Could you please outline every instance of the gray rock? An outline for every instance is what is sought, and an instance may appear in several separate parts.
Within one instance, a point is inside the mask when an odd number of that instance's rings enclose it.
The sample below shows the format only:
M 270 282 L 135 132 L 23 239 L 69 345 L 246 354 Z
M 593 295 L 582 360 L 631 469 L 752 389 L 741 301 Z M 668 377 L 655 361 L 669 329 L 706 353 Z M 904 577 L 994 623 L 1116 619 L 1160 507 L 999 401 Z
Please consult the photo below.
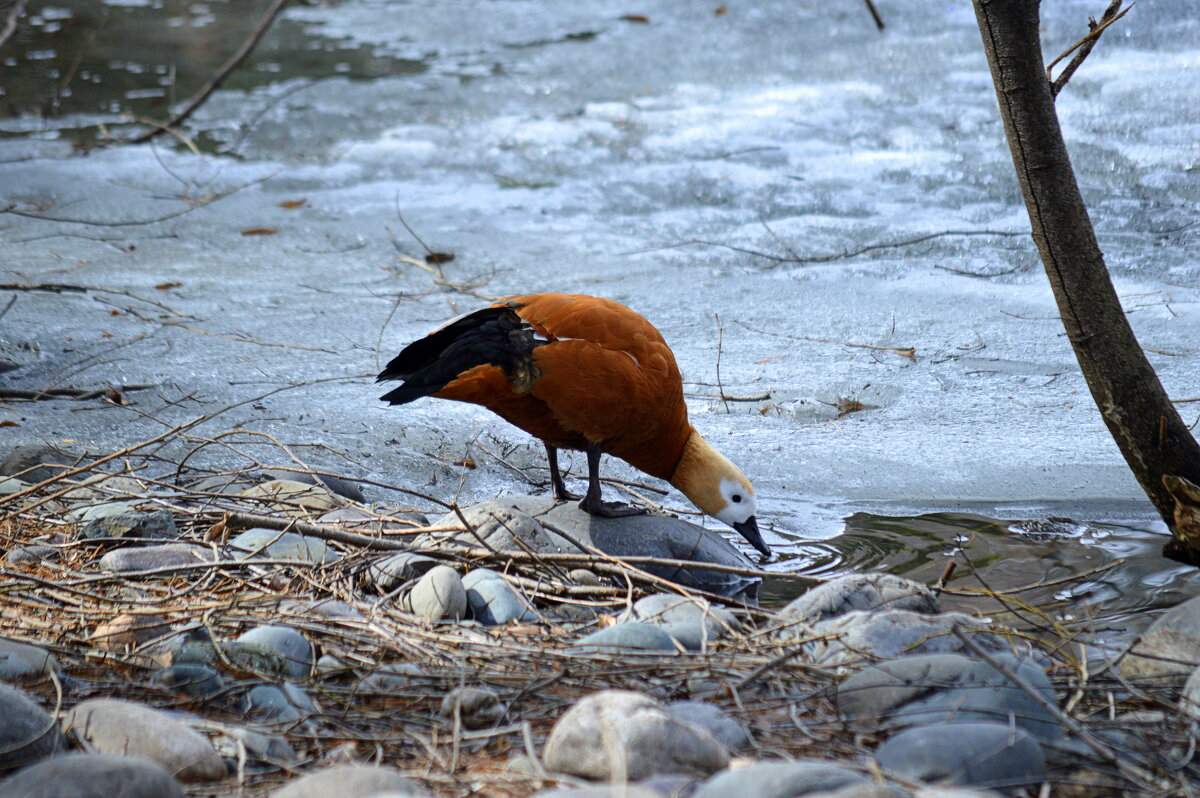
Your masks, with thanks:
M 516 496 L 481 503 L 463 510 L 463 515 L 476 530 L 422 535 L 414 537 L 414 546 L 436 548 L 450 541 L 475 548 L 481 546 L 476 534 L 495 550 L 533 551 L 540 553 L 586 553 L 589 546 L 615 556 L 649 556 L 695 562 L 694 566 L 644 566 L 647 571 L 681 585 L 702 589 L 716 594 L 756 600 L 761 579 L 705 570 L 703 562 L 751 568 L 755 565 L 732 544 L 718 533 L 676 518 L 652 514 L 613 519 L 586 514 L 573 502 L 559 503 L 549 497 Z M 434 522 L 435 526 L 462 526 L 457 514 L 451 513 Z
M 173 515 L 167 510 L 134 510 L 92 519 L 85 524 L 80 533 L 81 539 L 114 539 L 127 538 L 150 539 L 177 539 L 181 534 L 176 525 Z
M 738 770 L 723 772 L 706 781 L 695 794 L 693 798 L 731 798 L 735 796 L 753 796 L 757 798 L 795 798 L 815 793 L 839 790 L 845 787 L 867 783 L 869 779 L 860 772 L 836 765 L 817 761 L 798 760 L 787 762 L 772 762 L 755 764 Z
M 38 678 L 60 671 L 57 662 L 48 651 L 38 646 L 6 638 L 0 636 L 0 680 L 10 682 L 30 678 Z
M 324 541 L 314 538 L 308 538 L 298 534 L 260 528 L 250 528 L 228 542 L 233 557 L 237 559 L 258 558 L 301 561 L 315 563 L 331 563 L 338 559 L 337 553 L 331 550 Z
M 417 681 L 426 682 L 430 677 L 418 664 L 410 662 L 390 663 L 381 666 L 363 675 L 359 683 L 359 689 L 374 692 L 396 692 L 409 688 Z
M 2 477 L 0 480 L 0 497 L 7 497 L 17 493 L 28 487 L 30 483 L 14 477 Z
M 877 750 L 876 758 L 883 769 L 915 780 L 1006 789 L 1037 786 L 1045 779 L 1045 757 L 1041 747 L 1032 735 L 1020 728 L 998 723 L 951 723 L 910 728 L 894 736 Z
M 590 570 L 582 568 L 576 568 L 568 572 L 568 576 L 575 584 L 589 586 L 600 586 L 603 584 L 601 580 L 595 573 Z
M 780 613 L 783 618 L 807 624 L 813 624 L 855 611 L 876 611 L 884 609 L 900 609 L 922 614 L 936 614 L 942 611 L 934 593 L 924 585 L 906 578 L 885 573 L 866 573 L 844 576 L 817 586 L 790 602 Z
M 222 755 L 235 760 L 240 754 L 239 745 L 250 759 L 274 764 L 287 765 L 294 763 L 299 757 L 284 736 L 264 734 L 249 729 L 239 728 L 227 729 L 226 735 L 217 746 Z M 229 742 L 233 745 L 225 746 L 224 742 Z
M 178 783 L 160 764 L 139 757 L 92 753 L 54 757 L 25 769 L 0 784 L 0 798 L 184 798 L 184 794 Z
M 243 711 L 254 714 L 265 720 L 279 722 L 290 723 L 309 717 L 317 711 L 315 704 L 305 691 L 293 684 L 284 682 L 278 685 L 271 684 L 254 686 L 243 698 L 242 707 Z
M 84 462 L 86 458 L 47 444 L 16 445 L 0 463 L 0 475 L 4 476 L 17 477 L 28 483 L 38 483 L 56 476 Z
M 156 762 L 182 781 L 210 781 L 224 778 L 228 769 L 206 738 L 169 715 L 141 704 L 117 699 L 98 698 L 83 701 L 68 712 L 63 721 L 63 730 L 72 732 L 95 752 L 139 756 Z
M 223 473 L 185 481 L 184 486 L 189 493 L 204 494 L 237 495 L 256 484 L 248 475 L 236 473 Z
M 725 768 L 729 760 L 728 751 L 706 730 L 678 720 L 654 699 L 641 693 L 619 690 L 606 690 L 582 699 L 556 722 L 546 744 L 543 758 L 547 767 L 553 770 L 598 780 L 634 781 L 660 774 L 675 774 L 705 776 Z
M 239 496 L 253 501 L 253 505 L 260 511 L 264 509 L 294 517 L 310 517 L 313 513 L 326 511 L 342 506 L 344 501 L 322 485 L 307 484 L 293 479 L 275 479 L 255 485 L 240 492 Z
M 123 573 L 215 561 L 215 555 L 211 549 L 190 543 L 170 543 L 166 544 L 120 548 L 108 552 L 99 559 L 98 566 L 101 570 L 113 573 Z
M 445 619 L 461 620 L 466 613 L 467 603 L 466 593 L 460 577 L 454 569 L 445 565 L 438 565 L 430 570 L 418 580 L 409 593 L 401 599 L 400 605 L 402 609 L 431 621 L 437 621 Z
M 73 509 L 65 514 L 65 519 L 73 523 L 89 523 L 96 520 L 126 513 L 134 513 L 141 502 L 133 500 L 125 500 L 123 501 L 113 501 L 87 505 Z
M 365 616 L 354 607 L 340 600 L 330 598 L 317 601 L 299 601 L 287 599 L 279 603 L 279 611 L 282 616 L 293 615 L 301 617 L 310 617 L 314 615 L 331 620 L 342 620 L 365 621 Z
M 640 622 L 627 622 L 618 624 L 595 631 L 572 643 L 573 648 L 588 650 L 656 651 L 677 653 L 678 650 L 672 637 L 660 627 Z
M 0 682 L 0 773 L 18 769 L 58 753 L 66 748 L 66 743 L 53 718 L 32 698 L 20 689 Z
M 61 495 L 64 500 L 73 501 L 101 502 L 140 496 L 146 492 L 144 486 L 135 479 L 103 473 L 81 474 L 72 479 L 62 481 L 62 486 L 75 485 Z
M 322 485 L 334 493 L 362 504 L 366 500 L 362 491 L 356 483 L 333 476 L 300 473 L 277 469 L 267 469 L 262 473 L 270 480 L 291 480 L 311 485 Z
M 440 564 L 440 561 L 428 556 L 405 552 L 400 552 L 373 561 L 368 567 L 364 576 L 366 584 L 380 593 L 387 593 L 405 583 L 418 578 Z
M 660 627 L 686 650 L 696 652 L 705 652 L 711 643 L 716 637 L 710 634 L 711 630 L 708 625 L 700 622 L 681 622 Z
M 273 649 L 283 656 L 287 663 L 287 674 L 290 679 L 303 680 L 311 675 L 314 659 L 313 649 L 304 636 L 291 627 L 279 625 L 265 625 L 252 628 L 238 637 L 235 642 L 255 644 Z
M 27 562 L 50 562 L 57 561 L 60 556 L 60 550 L 56 547 L 35 544 L 14 547 L 4 557 L 5 561 L 15 564 Z
M 471 617 L 487 626 L 503 625 L 512 622 L 532 622 L 539 619 L 525 601 L 500 574 L 490 569 L 480 568 L 470 571 L 462 580 L 465 589 Z
M 719 742 L 731 751 L 737 751 L 748 746 L 751 741 L 747 728 L 741 723 L 732 718 L 722 709 L 712 704 L 692 701 L 678 701 L 666 704 L 665 709 L 679 721 L 704 728 Z
M 531 798 L 664 798 L 664 793 L 649 787 L 625 784 L 609 785 L 545 790 L 534 794 Z
M 1180 711 L 1194 719 L 1200 719 L 1200 667 L 1192 672 L 1185 683 L 1179 704 Z
M 179 694 L 195 698 L 209 699 L 225 689 L 226 683 L 222 676 L 214 669 L 201 665 L 171 665 L 156 672 L 151 678 L 151 683 Z
M 479 729 L 492 727 L 505 715 L 505 709 L 494 692 L 488 689 L 473 687 L 460 687 L 447 694 L 440 705 L 439 715 L 452 720 L 457 710 L 462 726 L 468 729 Z
M 838 685 L 837 708 L 847 720 L 879 722 L 886 729 L 951 722 L 980 721 L 1007 724 L 1011 720 L 1043 741 L 1053 743 L 1063 738 L 1060 724 L 1047 710 L 997 670 L 983 661 L 956 654 L 934 654 L 903 657 L 875 665 L 853 673 Z M 1051 702 L 1057 703 L 1053 688 L 1044 672 L 1032 662 L 1018 659 L 1010 653 L 997 653 L 994 658 Z
M 632 615 L 634 620 L 665 626 L 680 624 L 704 624 L 713 640 L 739 630 L 739 624 L 735 616 L 727 610 L 711 605 L 707 600 L 670 594 L 661 593 L 647 596 L 635 602 L 632 608 Z
M 272 793 L 271 798 L 328 798 L 333 795 L 339 798 L 371 798 L 381 793 L 396 793 L 417 798 L 427 794 L 417 785 L 392 768 L 355 765 L 335 767 L 307 774 L 293 781 Z
M 860 661 L 864 658 L 888 659 L 919 654 L 957 652 L 964 646 L 953 634 L 954 629 L 972 634 L 973 641 L 993 651 L 1001 650 L 999 643 L 988 633 L 979 633 L 988 627 L 978 619 L 961 613 L 947 613 L 927 615 L 905 610 L 894 609 L 879 611 L 855 611 L 819 622 L 809 627 L 785 627 L 784 635 L 803 634 L 821 639 L 806 645 L 809 661 L 827 667 L 835 667 Z
M 1169 609 L 1158 617 L 1134 643 L 1120 662 L 1120 670 L 1124 677 L 1150 679 L 1166 684 L 1183 685 L 1200 663 L 1200 595 Z

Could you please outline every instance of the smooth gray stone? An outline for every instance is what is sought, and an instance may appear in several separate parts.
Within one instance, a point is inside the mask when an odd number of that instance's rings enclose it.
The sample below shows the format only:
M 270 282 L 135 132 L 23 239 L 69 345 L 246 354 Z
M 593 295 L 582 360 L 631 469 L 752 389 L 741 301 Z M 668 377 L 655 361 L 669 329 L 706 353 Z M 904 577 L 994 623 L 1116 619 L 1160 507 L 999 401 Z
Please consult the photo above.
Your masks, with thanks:
M 158 671 L 150 678 L 152 684 L 195 698 L 208 699 L 224 690 L 226 686 L 225 680 L 217 671 L 206 666 L 181 664 L 169 666 Z
M 185 798 L 179 783 L 162 767 L 156 763 L 141 757 L 86 753 L 55 757 L 25 769 L 0 784 L 0 798 Z
M 580 700 L 555 723 L 545 746 L 543 758 L 547 768 L 591 779 L 608 781 L 618 772 L 631 782 L 661 774 L 704 777 L 728 766 L 729 752 L 707 730 L 678 720 L 658 702 L 646 694 L 621 690 L 604 690 Z
M 438 621 L 446 619 L 460 620 L 466 615 L 467 601 L 466 593 L 458 573 L 451 567 L 444 565 L 438 565 L 423 575 L 400 602 L 401 608 L 427 620 Z
M 361 488 L 354 482 L 331 476 L 310 474 L 277 469 L 268 469 L 261 472 L 269 480 L 290 480 L 312 485 L 322 484 L 328 489 L 334 493 L 362 504 L 366 500 Z
M 0 773 L 21 768 L 64 750 L 66 743 L 55 721 L 40 705 L 37 701 L 18 688 L 0 682 Z
M 229 541 L 230 553 L 236 559 L 256 558 L 290 560 L 317 563 L 328 563 L 338 560 L 338 555 L 323 541 L 316 538 L 308 538 L 298 534 L 260 528 L 250 528 Z
M 1045 761 L 1044 752 L 1034 736 L 1020 728 L 998 723 L 950 723 L 910 728 L 891 738 L 876 751 L 876 759 L 884 770 L 917 780 L 1004 789 L 1033 788 L 1045 779 Z
M 330 768 L 305 775 L 280 788 L 271 794 L 271 798 L 332 798 L 372 798 L 382 793 L 412 796 L 416 798 L 426 796 L 425 792 L 416 784 L 403 776 L 394 768 L 355 765 Z
M 226 641 L 216 645 L 206 640 L 197 640 L 181 637 L 171 641 L 166 647 L 167 659 L 171 665 L 199 665 L 221 668 L 225 667 L 225 659 L 236 668 L 252 672 L 264 678 L 279 679 L 286 678 L 290 671 L 288 660 L 274 648 L 252 642 Z
M 365 616 L 354 607 L 340 600 L 330 598 L 316 601 L 298 601 L 287 598 L 279 603 L 279 611 L 281 615 L 294 615 L 304 617 L 310 617 L 314 615 L 333 620 L 343 620 L 366 621 Z
M 818 639 L 805 646 L 810 662 L 826 667 L 835 667 L 862 661 L 864 657 L 885 660 L 920 654 L 958 652 L 965 647 L 953 633 L 955 629 L 970 634 L 974 642 L 991 651 L 1001 651 L 1003 646 L 987 631 L 987 625 L 976 618 L 960 613 L 922 614 L 906 610 L 890 609 L 879 611 L 855 611 L 820 622 L 808 627 L 785 627 L 782 637 L 801 635 Z
M 757 798 L 796 798 L 814 793 L 835 791 L 848 786 L 866 783 L 870 780 L 860 772 L 833 764 L 809 760 L 798 760 L 789 762 L 772 762 L 756 764 L 738 770 L 722 772 L 707 780 L 695 794 L 693 798 L 732 798 L 737 795 Z
M 447 694 L 440 705 L 439 715 L 452 720 L 457 710 L 461 725 L 468 729 L 479 729 L 493 727 L 505 715 L 505 707 L 501 704 L 497 695 L 489 689 L 474 687 L 459 687 Z
M 475 569 L 467 574 L 463 579 L 471 617 L 487 626 L 503 625 L 512 622 L 533 622 L 539 620 L 537 616 L 504 578 L 490 569 Z
M 122 573 L 214 561 L 215 556 L 212 550 L 202 546 L 186 543 L 168 543 L 166 544 L 120 548 L 108 552 L 99 559 L 98 566 L 101 570 L 113 573 Z
M 283 736 L 264 734 L 249 729 L 235 728 L 228 731 L 230 738 L 241 744 L 250 758 L 275 764 L 289 765 L 298 759 L 298 755 Z M 237 757 L 238 751 L 232 751 L 233 756 Z
M 314 658 L 314 653 L 312 647 L 303 635 L 291 627 L 279 625 L 265 625 L 252 628 L 235 639 L 237 643 L 254 644 L 272 649 L 280 654 L 286 660 L 288 678 L 295 680 L 303 680 L 311 675 Z
M 838 685 L 837 708 L 846 719 L 878 721 L 887 729 L 951 722 L 978 721 L 1008 724 L 1009 719 L 1044 742 L 1056 742 L 1063 736 L 1060 724 L 1046 709 L 1000 672 L 984 661 L 957 654 L 934 654 L 903 657 L 875 665 L 853 673 Z M 994 655 L 998 662 L 1040 693 L 1044 698 L 1057 705 L 1054 689 L 1045 673 L 1036 664 L 999 651 Z
M 626 622 L 607 627 L 593 632 L 571 644 L 572 648 L 597 650 L 658 651 L 673 653 L 679 652 L 672 637 L 660 627 L 638 622 Z
M 64 731 L 73 732 L 95 752 L 141 756 L 156 762 L 183 781 L 212 781 L 224 778 L 227 772 L 224 762 L 214 749 L 208 739 L 170 715 L 142 704 L 118 699 L 98 698 L 83 701 L 68 712 L 63 721 Z
M 10 682 L 28 678 L 34 678 L 49 675 L 52 671 L 57 673 L 59 668 L 56 660 L 48 651 L 38 646 L 4 637 L 0 637 L 0 681 Z
M 692 599 L 678 595 L 661 593 L 647 596 L 635 602 L 632 608 L 632 615 L 634 620 L 665 626 L 681 624 L 702 624 L 708 629 L 709 639 L 717 639 L 739 629 L 739 623 L 734 615 L 727 610 L 713 605 L 702 599 Z
M 901 609 L 923 614 L 937 614 L 942 612 L 939 602 L 929 588 L 917 582 L 887 573 L 864 573 L 844 576 L 814 587 L 785 606 L 779 615 L 789 620 L 812 624 L 857 611 L 876 611 L 884 609 Z
M 1152 679 L 1164 684 L 1183 685 L 1200 663 L 1200 595 L 1169 609 L 1159 616 L 1134 643 L 1118 665 L 1124 677 Z
M 183 483 L 186 490 L 195 493 L 204 494 L 237 495 L 256 484 L 247 474 L 216 474 L 193 480 L 188 480 Z
M 381 593 L 387 593 L 405 583 L 422 576 L 442 562 L 434 558 L 408 552 L 400 552 L 373 561 L 368 567 L 365 574 L 365 581 L 371 587 Z
M 722 709 L 712 704 L 693 701 L 679 701 L 666 704 L 665 709 L 680 722 L 689 723 L 707 729 L 715 739 L 731 751 L 737 751 L 748 746 L 751 741 L 748 731 L 744 725 L 731 717 Z
M 409 688 L 416 682 L 427 683 L 430 677 L 418 664 L 411 662 L 385 664 L 363 675 L 359 683 L 360 689 L 375 692 L 398 692 Z
M 663 630 L 688 651 L 699 652 L 704 651 L 711 642 L 716 639 L 718 635 L 713 635 L 710 627 L 702 622 L 681 622 L 660 626 Z
M 286 682 L 278 685 L 257 685 L 245 695 L 242 703 L 243 711 L 254 714 L 265 720 L 280 722 L 293 722 L 310 716 L 316 712 L 316 708 L 309 696 L 298 686 Z
M 593 786 L 545 790 L 534 794 L 531 798 L 664 798 L 664 793 L 649 787 L 637 785 L 620 784 L 616 785 Z
M 1191 718 L 1200 720 L 1200 667 L 1192 671 L 1185 684 L 1179 703 L 1180 711 Z
M 27 483 L 35 484 L 56 476 L 80 464 L 88 459 L 53 446 L 45 444 L 21 444 L 13 447 L 0 464 L 0 475 L 16 477 Z
M 17 493 L 28 487 L 30 483 L 15 477 L 0 477 L 0 497 L 7 497 Z
M 94 519 L 87 522 L 80 532 L 80 537 L 84 539 L 153 538 L 164 539 L 178 539 L 181 534 L 171 513 L 166 510 L 134 510 Z
M 588 553 L 587 546 L 615 556 L 644 556 L 691 561 L 697 564 L 682 567 L 649 565 L 642 566 L 649 572 L 682 585 L 752 602 L 756 600 L 761 582 L 758 578 L 711 571 L 703 568 L 705 562 L 748 568 L 756 566 L 721 534 L 673 517 L 651 514 L 611 519 L 585 513 L 573 502 L 560 503 L 549 497 L 515 496 L 481 503 L 463 510 L 463 515 L 475 528 L 475 534 L 465 531 L 426 534 L 414 537 L 414 547 L 439 547 L 450 541 L 474 548 L 481 546 L 476 534 L 493 550 L 533 551 L 540 553 Z M 457 514 L 451 513 L 434 522 L 435 526 L 462 526 Z
M 64 516 L 66 520 L 75 523 L 83 523 L 126 513 L 136 513 L 139 502 L 135 500 L 121 500 L 90 504 L 70 510 Z
M 60 558 L 60 550 L 56 547 L 34 544 L 14 547 L 4 557 L 5 561 L 12 563 L 56 561 Z

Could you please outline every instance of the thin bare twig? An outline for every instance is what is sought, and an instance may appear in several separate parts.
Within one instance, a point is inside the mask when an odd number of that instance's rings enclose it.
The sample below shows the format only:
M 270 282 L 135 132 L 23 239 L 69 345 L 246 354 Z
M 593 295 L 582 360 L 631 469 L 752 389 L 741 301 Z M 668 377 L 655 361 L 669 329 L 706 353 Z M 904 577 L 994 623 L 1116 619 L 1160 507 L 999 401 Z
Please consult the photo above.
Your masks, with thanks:
M 1056 98 L 1088 56 L 1105 30 L 1131 10 L 1134 4 L 1120 11 L 1123 0 L 1111 0 L 1099 23 L 1093 18 L 1088 19 L 1089 33 L 1063 52 L 1046 67 L 1046 76 L 1051 88 L 1052 95 Z M 1075 55 L 1056 80 L 1052 76 L 1052 68 L 1074 51 Z

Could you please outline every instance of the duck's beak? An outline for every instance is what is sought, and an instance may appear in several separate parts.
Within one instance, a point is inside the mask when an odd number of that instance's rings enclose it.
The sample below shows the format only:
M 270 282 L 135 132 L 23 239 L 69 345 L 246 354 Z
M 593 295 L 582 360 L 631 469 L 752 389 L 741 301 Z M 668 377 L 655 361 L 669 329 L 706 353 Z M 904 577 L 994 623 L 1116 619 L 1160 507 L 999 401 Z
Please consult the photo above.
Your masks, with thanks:
M 740 534 L 759 551 L 765 556 L 771 556 L 771 551 L 765 543 L 758 529 L 756 518 L 753 516 L 740 523 L 731 525 Z

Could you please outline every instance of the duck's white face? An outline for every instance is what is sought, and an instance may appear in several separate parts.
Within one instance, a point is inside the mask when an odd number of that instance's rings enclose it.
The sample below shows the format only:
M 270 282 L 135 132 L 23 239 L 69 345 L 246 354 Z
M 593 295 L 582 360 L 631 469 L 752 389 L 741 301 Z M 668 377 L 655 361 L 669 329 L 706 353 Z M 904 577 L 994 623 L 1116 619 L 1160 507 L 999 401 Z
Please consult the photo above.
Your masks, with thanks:
M 756 515 L 756 500 L 752 489 L 738 481 L 721 477 L 719 487 L 720 496 L 724 499 L 725 507 L 714 515 L 719 520 L 735 528 Z

